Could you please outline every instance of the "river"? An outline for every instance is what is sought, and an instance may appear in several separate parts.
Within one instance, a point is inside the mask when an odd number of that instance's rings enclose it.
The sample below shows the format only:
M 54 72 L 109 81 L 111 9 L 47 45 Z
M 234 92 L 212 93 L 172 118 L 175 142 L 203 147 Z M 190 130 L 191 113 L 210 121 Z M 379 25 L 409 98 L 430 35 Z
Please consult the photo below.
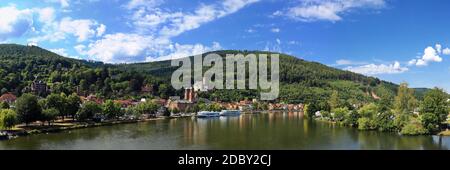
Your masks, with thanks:
M 261 149 L 330 150 L 337 150 L 348 149 L 352 150 L 405 149 L 450 149 L 450 137 L 424 136 L 411 137 L 401 136 L 391 133 L 372 131 L 359 131 L 353 128 L 342 127 L 328 123 L 304 119 L 300 113 L 263 113 L 261 114 L 246 114 L 236 117 L 225 117 L 204 119 L 193 118 L 168 119 L 132 124 L 126 124 L 67 131 L 58 133 L 33 135 L 5 141 L 0 141 L 0 150 L 9 149 L 39 149 L 62 150 L 94 149 L 105 150 L 115 149 L 124 150 L 152 150 L 167 149 L 171 150 L 180 149 Z

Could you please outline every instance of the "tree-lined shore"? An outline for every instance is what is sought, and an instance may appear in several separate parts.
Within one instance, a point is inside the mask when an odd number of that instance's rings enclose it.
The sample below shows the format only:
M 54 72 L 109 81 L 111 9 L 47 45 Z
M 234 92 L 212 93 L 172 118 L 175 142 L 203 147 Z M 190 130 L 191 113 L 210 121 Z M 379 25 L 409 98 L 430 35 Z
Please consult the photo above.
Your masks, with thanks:
M 326 105 L 318 105 L 314 103 L 306 105 L 305 111 L 306 115 L 312 118 L 338 123 L 347 126 L 357 128 L 360 130 L 375 130 L 389 132 L 395 132 L 404 135 L 423 135 L 434 134 L 447 135 L 448 116 L 450 111 L 450 103 L 448 99 L 447 94 L 443 89 L 435 88 L 427 92 L 422 100 L 418 100 L 414 97 L 414 93 L 413 89 L 408 88 L 408 84 L 404 83 L 400 85 L 397 95 L 393 96 L 386 92 L 382 93 L 379 100 L 359 106 L 351 105 L 342 101 L 339 97 L 339 93 L 335 91 L 328 101 Z

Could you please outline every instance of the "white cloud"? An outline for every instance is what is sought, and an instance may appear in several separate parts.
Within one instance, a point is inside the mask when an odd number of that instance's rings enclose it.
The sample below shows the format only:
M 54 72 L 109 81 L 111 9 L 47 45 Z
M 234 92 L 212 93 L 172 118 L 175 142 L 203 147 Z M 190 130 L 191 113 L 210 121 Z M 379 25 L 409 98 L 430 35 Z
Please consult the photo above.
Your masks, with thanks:
M 46 0 L 47 2 L 54 3 L 58 3 L 61 7 L 62 8 L 68 8 L 70 5 L 70 0 Z
M 77 52 L 88 57 L 88 58 L 101 61 L 108 63 L 127 63 L 139 61 L 148 61 L 165 60 L 190 56 L 192 55 L 199 54 L 209 51 L 222 49 L 219 43 L 215 42 L 211 47 L 204 46 L 200 44 L 193 44 L 195 45 L 172 43 L 166 39 L 160 39 L 149 36 L 144 36 L 137 34 L 128 34 L 118 33 L 116 34 L 108 34 L 102 39 L 92 43 L 88 46 L 78 45 L 74 47 Z
M 276 40 L 277 44 L 279 44 L 280 46 L 281 42 L 281 41 L 278 37 Z
M 59 21 L 50 22 L 46 22 L 44 28 L 41 33 L 34 37 L 28 39 L 29 42 L 40 42 L 44 41 L 57 42 L 65 39 L 69 36 L 73 36 L 77 38 L 77 42 L 82 42 L 90 39 L 96 37 L 101 37 L 106 30 L 106 26 L 97 22 L 98 21 L 87 19 L 73 19 L 69 17 L 65 17 Z
M 438 55 L 442 54 L 442 47 L 440 44 L 436 44 L 434 48 L 430 46 L 426 48 L 425 49 L 422 57 L 421 57 L 417 59 L 413 59 L 408 62 L 408 65 L 425 66 L 432 62 L 442 62 L 443 59 Z M 445 52 L 445 49 L 444 50 Z
M 109 63 L 121 63 L 132 62 L 138 60 L 140 59 L 136 57 L 143 57 L 139 60 L 144 60 L 146 54 L 144 53 L 148 50 L 153 50 L 155 49 L 150 45 L 157 41 L 153 37 L 147 36 L 142 36 L 135 34 L 128 34 L 119 33 L 115 34 L 111 34 L 105 35 L 103 39 L 97 41 L 92 43 L 87 47 L 83 45 L 74 46 L 75 48 L 80 54 L 85 55 L 92 59 L 101 61 Z
M 66 49 L 62 48 L 57 48 L 59 49 L 50 49 L 50 51 L 55 53 L 61 56 L 66 57 L 78 59 L 82 59 L 78 56 L 72 56 L 67 53 Z
M 450 49 L 449 48 L 445 48 L 444 50 L 443 48 L 442 54 L 446 55 L 450 55 Z
M 300 42 L 293 40 L 292 41 L 288 41 L 288 44 L 291 45 L 299 45 L 300 43 Z
M 276 43 L 271 42 L 267 42 L 265 46 L 264 51 L 277 52 L 281 53 L 283 52 L 281 46 L 281 41 L 280 39 L 276 39 L 275 42 Z
M 141 31 L 154 33 L 170 38 L 179 35 L 184 32 L 192 30 L 197 28 L 204 24 L 223 17 L 238 11 L 239 10 L 248 5 L 260 0 L 225 0 L 220 3 L 209 4 L 209 5 L 202 4 L 193 12 L 181 12 L 183 11 L 173 12 L 158 8 L 156 4 L 153 8 L 147 8 L 141 1 L 137 1 L 131 5 L 132 0 L 128 6 L 134 7 L 131 9 L 138 8 L 138 10 L 133 10 L 133 14 L 131 17 L 133 24 Z
M 371 64 L 359 66 L 352 67 L 354 66 L 350 66 L 346 68 L 344 69 L 350 71 L 357 73 L 368 75 L 390 74 L 396 74 L 405 72 L 409 70 L 407 67 L 402 67 L 399 62 L 397 62 L 397 61 L 392 64 L 388 65 L 382 64 L 378 65 L 374 64 Z
M 419 59 L 413 59 L 408 62 L 408 66 L 411 66 L 416 65 L 416 64 L 418 60 Z
M 21 36 L 28 31 L 32 29 L 33 21 L 33 11 L 30 9 L 26 9 L 22 10 L 18 9 L 13 5 L 9 5 L 11 6 L 1 7 L 0 10 L 0 17 L 1 15 L 0 24 L 0 40 L 2 40 L 14 37 L 19 37 Z
M 157 57 L 147 57 L 146 61 L 165 60 L 175 59 L 200 54 L 202 54 L 209 51 L 213 51 L 222 49 L 221 45 L 217 42 L 213 42 L 213 45 L 210 47 L 205 46 L 201 44 L 189 44 L 181 45 L 177 43 L 174 43 L 176 44 L 169 46 L 171 51 L 169 55 Z
M 140 7 L 153 8 L 158 6 L 163 3 L 163 0 L 132 0 L 128 3 L 126 4 L 126 8 L 129 9 L 135 9 Z
M 43 23 L 50 23 L 54 21 L 55 17 L 55 10 L 51 7 L 45 7 L 47 8 L 37 9 L 36 10 L 39 14 L 39 21 Z
M 278 33 L 281 31 L 280 28 L 273 28 L 272 27 L 271 32 Z
M 65 57 L 69 56 L 67 52 L 66 53 L 66 49 L 62 48 L 57 48 L 59 49 L 50 49 L 50 51 L 62 56 L 66 56 Z
M 330 21 L 334 22 L 342 20 L 341 15 L 351 10 L 358 8 L 380 8 L 385 6 L 385 0 L 301 0 L 299 5 L 292 7 L 288 9 L 285 12 L 277 11 L 272 15 L 277 16 L 284 15 L 294 19 L 307 22 L 314 21 L 323 20 Z
M 439 52 L 439 54 L 442 53 L 442 46 L 440 44 L 436 44 L 435 47 L 435 48 L 438 54 Z
M 185 32 L 198 28 L 202 25 L 233 13 L 252 3 L 260 0 L 226 0 L 210 4 L 201 4 L 193 12 L 179 11 L 175 12 L 159 8 L 163 1 L 153 0 L 148 1 L 140 0 L 132 0 L 124 7 L 130 11 L 131 24 L 135 27 L 137 33 L 123 33 L 107 34 L 100 39 L 88 45 L 80 45 L 73 47 L 81 54 L 108 63 L 115 63 L 162 60 L 166 59 L 184 57 L 222 48 L 219 43 L 215 42 L 211 46 L 207 46 L 200 44 L 181 44 L 172 42 L 172 38 L 177 36 Z M 92 35 L 88 31 L 87 35 Z
M 332 66 L 343 66 L 358 65 L 365 65 L 369 64 L 367 62 L 363 62 L 355 61 L 344 59 L 339 59 L 341 60 L 337 60 L 335 64 Z
M 100 26 L 96 29 L 97 33 L 97 37 L 98 37 L 102 36 L 105 32 L 106 30 L 106 26 L 102 24 L 100 24 Z
M 59 24 L 59 31 L 76 36 L 79 43 L 97 35 L 101 35 L 103 34 L 106 27 L 103 24 L 99 25 L 96 21 L 92 20 L 84 19 L 77 20 L 73 20 L 70 18 L 63 18 Z

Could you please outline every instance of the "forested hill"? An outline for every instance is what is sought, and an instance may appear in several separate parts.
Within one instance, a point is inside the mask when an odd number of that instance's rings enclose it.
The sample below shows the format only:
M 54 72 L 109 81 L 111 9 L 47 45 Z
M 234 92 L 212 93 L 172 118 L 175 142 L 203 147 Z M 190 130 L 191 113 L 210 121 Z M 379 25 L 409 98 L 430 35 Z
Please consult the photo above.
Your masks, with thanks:
M 395 95 L 398 85 L 375 78 L 366 76 L 359 74 L 330 67 L 316 62 L 310 62 L 285 54 L 280 54 L 280 70 L 281 92 L 280 99 L 285 101 L 299 103 L 316 101 L 318 99 L 324 100 L 330 96 L 333 91 L 337 91 L 342 92 L 342 96 L 343 100 L 353 99 L 352 102 L 361 101 L 370 101 L 374 99 L 380 91 L 386 91 L 390 94 Z M 117 65 L 121 70 L 131 70 L 138 71 L 157 76 L 170 78 L 171 73 L 177 69 L 170 66 L 170 61 L 162 61 L 158 62 Z M 215 98 L 219 98 L 226 101 L 231 101 L 238 100 L 240 96 L 245 96 L 249 98 L 258 98 L 259 91 L 238 91 L 218 90 L 204 97 Z M 224 57 L 228 54 L 235 54 L 239 53 L 246 54 L 250 53 L 259 54 L 268 54 L 271 52 L 259 51 L 245 51 L 227 50 L 225 51 L 219 51 L 209 52 L 218 54 Z
M 0 85 L 1 93 L 11 92 L 17 95 L 21 95 L 27 87 L 35 80 L 45 81 L 51 88 L 54 93 L 67 93 L 78 92 L 84 94 L 94 94 L 107 98 L 135 98 L 147 96 L 157 96 L 165 98 L 172 95 L 181 95 L 182 91 L 176 91 L 170 87 L 170 77 L 175 68 L 170 66 L 170 61 L 165 61 L 146 63 L 109 65 L 98 62 L 91 62 L 66 58 L 41 48 L 3 43 L 0 47 Z M 292 56 L 280 54 L 280 77 L 281 81 L 280 100 L 291 103 L 301 103 L 323 101 L 329 97 L 334 91 L 339 92 L 341 99 L 351 103 L 374 101 L 382 93 L 395 94 L 398 85 L 380 80 L 376 78 L 337 69 L 319 63 L 306 61 Z M 201 94 L 202 97 L 227 101 L 235 101 L 247 98 L 258 98 L 259 94 L 257 90 L 216 90 L 212 92 Z M 221 55 L 233 53 L 268 53 L 259 51 L 215 51 Z M 141 92 L 143 86 L 150 86 L 152 90 L 151 94 Z M 417 94 L 419 98 L 422 94 Z

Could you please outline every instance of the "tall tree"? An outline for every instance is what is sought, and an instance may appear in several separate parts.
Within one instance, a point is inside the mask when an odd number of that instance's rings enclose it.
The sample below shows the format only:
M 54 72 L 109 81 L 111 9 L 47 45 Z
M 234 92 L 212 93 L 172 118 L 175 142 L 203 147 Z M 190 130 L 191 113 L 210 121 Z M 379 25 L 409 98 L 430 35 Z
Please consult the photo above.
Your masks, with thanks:
M 15 111 L 10 109 L 5 109 L 0 111 L 0 129 L 11 129 L 17 122 L 17 115 Z
M 102 109 L 103 115 L 104 115 L 111 119 L 112 118 L 117 118 L 122 115 L 123 112 L 122 111 L 120 105 L 115 103 L 111 100 L 108 100 L 103 104 Z
M 25 94 L 23 95 L 17 99 L 15 106 L 16 111 L 18 115 L 20 121 L 25 123 L 28 127 L 28 124 L 35 121 L 39 119 L 42 113 L 40 105 L 39 106 L 37 97 L 31 94 Z
M 385 112 L 389 111 L 392 107 L 393 100 L 393 96 L 386 87 L 382 86 L 381 85 L 379 89 L 378 87 L 378 91 L 380 99 L 378 102 L 379 107 L 379 111 L 381 112 Z
M 50 94 L 46 99 L 46 104 L 45 108 L 48 109 L 54 108 L 54 109 L 58 110 L 58 112 L 63 119 L 66 115 L 66 98 L 62 95 L 54 94 Z
M 81 107 L 79 111 L 77 112 L 76 116 L 78 121 L 84 121 L 86 120 L 91 119 L 97 114 L 102 112 L 102 110 L 101 106 L 94 102 L 85 102 Z
M 341 102 L 340 100 L 338 91 L 334 90 L 331 95 L 329 100 L 328 103 L 331 109 L 331 110 L 339 108 L 341 106 Z
M 76 114 L 80 108 L 81 102 L 81 101 L 80 97 L 76 94 L 75 93 L 68 96 L 66 102 L 67 102 L 66 107 L 66 109 L 65 109 L 68 115 L 72 116 L 73 119 L 75 119 Z
M 435 122 L 429 122 L 435 125 L 440 125 L 446 120 L 449 113 L 449 110 L 447 102 L 448 98 L 447 94 L 442 90 L 444 89 L 434 88 L 426 93 L 424 97 L 424 99 L 420 106 L 420 110 L 421 114 L 433 114 L 431 115 L 426 116 L 426 117 L 430 118 L 426 120 L 435 120 Z M 431 119 L 432 117 L 436 117 L 435 119 Z
M 417 101 L 415 97 L 414 96 L 414 90 L 409 88 L 407 83 L 403 83 L 399 86 L 397 95 L 395 98 L 394 104 L 394 108 L 397 114 L 403 114 L 412 113 L 416 107 L 417 105 Z

